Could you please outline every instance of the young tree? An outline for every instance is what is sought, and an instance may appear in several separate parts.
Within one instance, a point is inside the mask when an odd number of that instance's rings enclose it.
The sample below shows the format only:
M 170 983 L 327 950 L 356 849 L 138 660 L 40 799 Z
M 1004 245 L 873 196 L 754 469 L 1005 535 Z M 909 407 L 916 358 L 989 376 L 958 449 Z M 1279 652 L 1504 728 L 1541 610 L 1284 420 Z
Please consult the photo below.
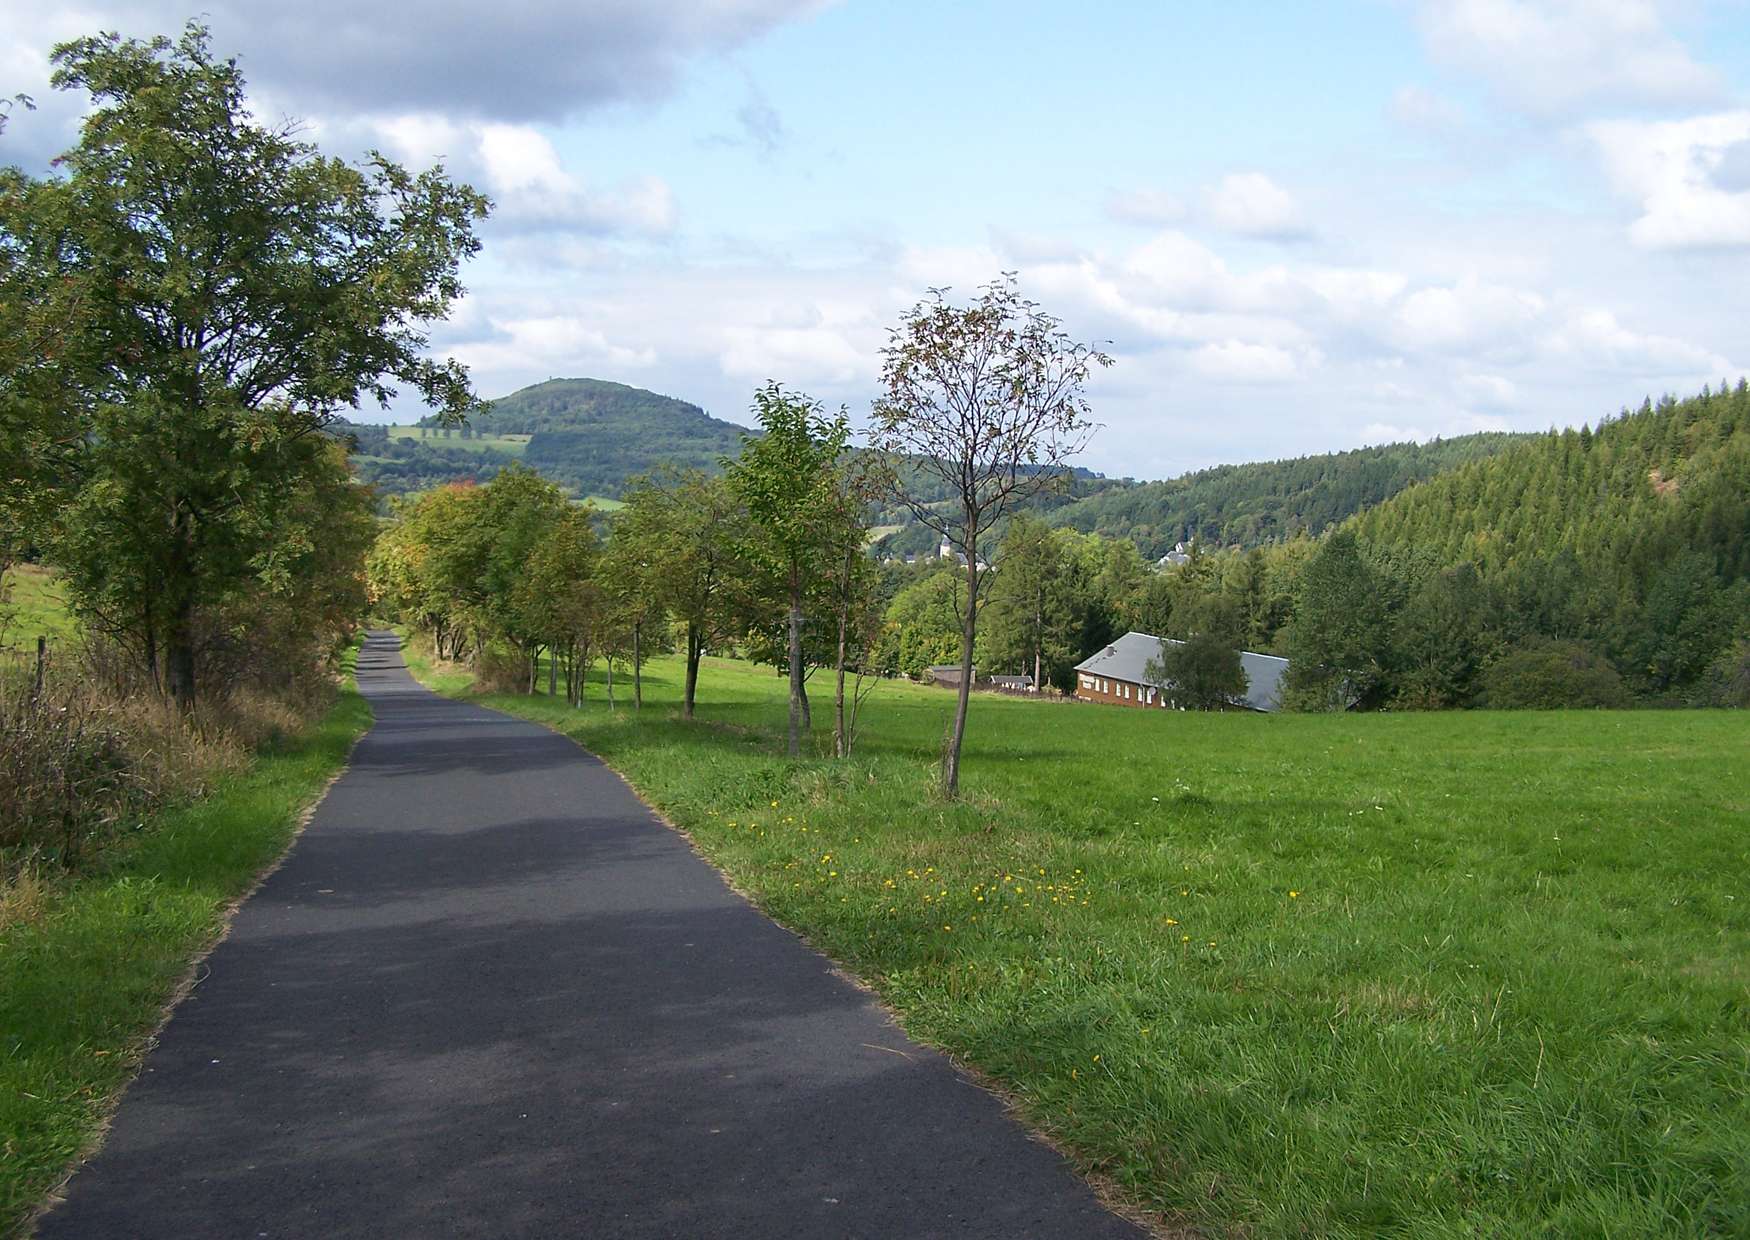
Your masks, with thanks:
M 31 299 L 19 314 L 41 327 L 64 309 L 76 318 L 77 347 L 59 354 L 52 394 L 9 373 L 0 384 L 54 424 L 48 437 L 71 457 L 54 483 L 57 524 L 68 536 L 48 540 L 78 599 L 128 613 L 142 650 L 164 649 L 170 690 L 185 707 L 195 700 L 201 610 L 253 585 L 272 551 L 270 515 L 308 489 L 309 441 L 339 413 L 369 396 L 386 401 L 400 379 L 454 418 L 475 403 L 460 365 L 428 359 L 426 325 L 444 317 L 459 294 L 458 265 L 479 247 L 473 229 L 489 208 L 486 199 L 435 170 L 416 176 L 378 155 L 357 169 L 251 120 L 236 63 L 212 57 L 205 28 L 191 23 L 179 40 L 140 41 L 105 35 L 61 44 L 53 53 L 55 88 L 89 93 L 93 107 L 59 177 L 38 181 L 9 173 L 0 198 L 0 251 L 7 253 L 7 282 Z
M 658 531 L 652 525 L 650 504 L 625 508 L 613 520 L 601 570 L 602 587 L 629 643 L 629 660 L 633 674 L 633 701 L 635 712 L 642 709 L 642 668 L 660 639 L 664 614 L 661 591 Z
M 906 313 L 883 352 L 882 393 L 873 406 L 870 443 L 892 462 L 893 494 L 921 522 L 938 533 L 965 558 L 965 596 L 961 619 L 961 684 L 942 774 L 944 795 L 956 796 L 977 635 L 982 538 L 1018 501 L 1060 481 L 1064 463 L 1083 448 L 1092 430 L 1084 388 L 1094 368 L 1111 365 L 1111 358 L 1092 345 L 1073 342 L 1038 305 L 1021 297 L 1012 273 L 989 285 L 971 307 L 952 307 L 938 289 Z M 945 505 L 933 502 L 940 491 L 952 497 Z
M 839 471 L 849 432 L 848 418 L 843 410 L 829 419 L 819 403 L 799 394 L 787 393 L 774 381 L 755 393 L 755 413 L 764 434 L 746 437 L 739 458 L 726 462 L 728 485 L 751 517 L 750 537 L 744 541 L 746 563 L 773 584 L 786 609 L 789 704 L 788 754 L 799 755 L 804 687 L 803 645 L 804 601 L 810 586 L 836 560 L 844 514 Z
M 654 478 L 637 479 L 626 494 L 626 508 L 620 516 L 642 530 L 639 541 L 652 553 L 649 561 L 663 609 L 685 626 L 685 680 L 683 694 L 683 717 L 694 718 L 699 664 L 706 650 L 729 634 L 732 625 L 726 595 L 744 569 L 738 554 L 738 539 L 746 520 L 745 512 L 722 479 L 709 477 L 700 470 L 666 471 Z

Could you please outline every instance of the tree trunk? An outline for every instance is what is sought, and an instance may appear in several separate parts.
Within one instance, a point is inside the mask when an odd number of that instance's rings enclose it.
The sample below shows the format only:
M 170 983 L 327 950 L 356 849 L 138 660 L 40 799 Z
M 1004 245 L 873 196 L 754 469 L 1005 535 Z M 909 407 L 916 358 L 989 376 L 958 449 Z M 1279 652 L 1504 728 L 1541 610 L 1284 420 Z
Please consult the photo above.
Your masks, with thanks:
M 615 704 L 614 657 L 610 653 L 606 661 L 607 679 L 606 683 L 608 703 L 611 711 Z
M 683 717 L 690 720 L 694 717 L 695 696 L 699 664 L 702 651 L 702 639 L 696 625 L 689 623 L 687 627 L 686 640 L 687 645 L 683 708 Z
M 548 697 L 557 697 L 557 685 L 558 665 L 556 648 L 550 648 L 549 653 L 548 678 Z
M 848 612 L 848 590 L 847 595 L 841 597 L 839 610 L 835 670 L 834 729 L 834 751 L 836 759 L 848 757 L 849 751 L 845 714 L 845 671 L 847 644 Z
M 973 674 L 978 582 L 975 547 L 970 542 L 966 549 L 968 594 L 963 620 L 961 676 L 952 731 L 943 767 L 943 794 L 951 799 L 957 796 L 960 760 Z
M 788 627 L 789 688 L 788 756 L 797 757 L 800 751 L 800 726 L 804 691 L 802 677 L 801 650 L 801 623 L 802 619 L 800 575 L 793 564 L 790 575 L 790 591 Z
M 642 620 L 634 622 L 633 632 L 634 654 L 634 705 L 635 711 L 641 710 L 642 697 L 641 686 L 641 632 Z
M 186 712 L 192 709 L 196 698 L 196 675 L 192 607 L 184 603 L 173 620 L 167 637 L 166 668 L 170 694 L 180 709 Z

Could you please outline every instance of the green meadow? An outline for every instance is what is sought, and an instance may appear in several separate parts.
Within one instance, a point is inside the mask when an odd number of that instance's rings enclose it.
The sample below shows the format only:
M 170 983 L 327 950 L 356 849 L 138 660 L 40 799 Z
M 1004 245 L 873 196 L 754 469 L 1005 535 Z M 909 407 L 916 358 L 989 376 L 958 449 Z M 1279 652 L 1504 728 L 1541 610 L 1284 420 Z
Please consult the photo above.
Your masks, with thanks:
M 62 587 L 51 570 L 32 564 L 16 564 L 6 570 L 4 577 L 5 596 L 0 597 L 0 648 L 10 646 L 27 652 L 33 649 L 37 636 L 43 636 L 56 645 L 72 641 L 76 632 L 76 623 L 69 611 Z
M 462 437 L 460 430 L 454 429 L 447 438 L 441 429 L 411 425 L 390 425 L 385 428 L 390 439 L 420 440 L 438 446 L 468 451 L 484 451 L 489 449 L 520 457 L 524 452 L 531 437 L 527 434 L 474 434 L 467 438 Z
M 610 711 L 599 672 L 581 711 L 545 698 L 490 697 L 488 704 L 559 727 L 610 762 L 764 909 L 870 983 L 915 1034 L 989 1076 L 1088 1173 L 1170 1225 L 1251 1236 L 1750 1235 L 1750 721 L 1733 712 L 1202 715 L 979 696 L 971 712 L 960 804 L 942 803 L 932 786 L 952 699 L 939 690 L 885 682 L 870 700 L 853 760 L 781 758 L 785 685 L 771 670 L 711 659 L 702 671 L 697 722 L 678 719 L 679 662 L 668 658 L 649 667 L 644 711 L 634 714 L 623 673 Z M 830 685 L 813 679 L 817 754 L 829 741 Z M 466 694 L 466 674 L 437 675 L 441 690 Z

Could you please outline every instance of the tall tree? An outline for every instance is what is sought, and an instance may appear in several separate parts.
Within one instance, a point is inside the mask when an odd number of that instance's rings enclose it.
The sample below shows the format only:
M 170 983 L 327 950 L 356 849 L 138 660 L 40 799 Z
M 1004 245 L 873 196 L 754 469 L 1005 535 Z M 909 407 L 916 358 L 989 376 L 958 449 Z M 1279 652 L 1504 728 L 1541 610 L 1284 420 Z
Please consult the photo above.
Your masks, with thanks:
M 740 457 L 726 463 L 728 484 L 751 518 L 749 537 L 744 540 L 747 562 L 773 583 L 785 609 L 789 693 L 788 754 L 798 756 L 804 704 L 803 636 L 805 599 L 813 582 L 830 571 L 843 540 L 841 528 L 846 509 L 842 502 L 841 463 L 850 430 L 845 411 L 828 418 L 819 403 L 771 382 L 756 392 L 754 411 L 764 434 L 746 437 Z
M 1031 672 L 1036 689 L 1044 686 L 1047 676 L 1069 666 L 1074 636 L 1071 629 L 1074 618 L 1062 551 L 1062 537 L 1036 518 L 1022 512 L 1012 519 L 1003 537 L 990 585 L 986 618 L 987 649 L 1002 665 L 1023 665 Z
M 1354 704 L 1374 704 L 1384 689 L 1390 654 L 1389 618 L 1381 594 L 1381 581 L 1364 556 L 1355 535 L 1345 526 L 1327 537 L 1305 568 L 1298 607 L 1290 627 L 1288 687 L 1291 698 L 1304 709 L 1343 709 Z
M 974 662 L 981 572 L 981 539 L 1015 504 L 1062 480 L 1064 463 L 1084 447 L 1093 429 L 1084 390 L 1093 369 L 1110 365 L 1112 359 L 1094 345 L 1075 342 L 1059 329 L 1058 321 L 1021 295 L 1012 273 L 989 285 L 971 306 L 956 307 L 937 289 L 903 316 L 883 352 L 882 393 L 874 404 L 869 442 L 893 462 L 893 496 L 965 558 L 965 589 L 961 620 L 961 683 L 942 773 L 943 794 L 956 796 Z M 945 505 L 933 502 L 932 491 L 945 491 L 951 498 Z
M 74 314 L 78 347 L 59 354 L 53 391 L 20 380 L 9 354 L 0 392 L 25 406 L 71 458 L 55 481 L 54 510 L 68 538 L 50 538 L 51 550 L 67 566 L 76 602 L 118 606 L 124 594 L 143 650 L 163 648 L 170 690 L 184 706 L 195 700 L 202 609 L 258 586 L 272 548 L 270 514 L 308 491 L 309 442 L 339 413 L 367 397 L 388 400 L 398 379 L 454 418 L 475 403 L 462 367 L 428 358 L 426 325 L 443 318 L 461 291 L 458 266 L 478 248 L 473 229 L 489 208 L 486 199 L 435 169 L 416 176 L 377 154 L 355 168 L 251 119 L 236 63 L 212 56 L 205 27 L 191 23 L 179 39 L 132 40 L 108 34 L 56 47 L 52 85 L 92 99 L 79 142 L 61 161 L 62 176 L 38 181 L 10 172 L 0 193 L 0 244 L 7 282 L 29 299 L 18 315 L 40 327 Z

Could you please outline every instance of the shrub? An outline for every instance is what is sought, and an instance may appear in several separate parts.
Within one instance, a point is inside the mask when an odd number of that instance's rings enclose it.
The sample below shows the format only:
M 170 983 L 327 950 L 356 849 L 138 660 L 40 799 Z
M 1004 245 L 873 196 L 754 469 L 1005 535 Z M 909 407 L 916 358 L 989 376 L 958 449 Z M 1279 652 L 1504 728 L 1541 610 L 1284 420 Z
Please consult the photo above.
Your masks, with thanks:
M 1483 699 L 1486 706 L 1497 709 L 1619 708 L 1630 704 L 1630 697 L 1617 671 L 1606 658 L 1579 642 L 1532 639 L 1513 649 L 1488 668 L 1483 675 Z
M 1701 674 L 1694 693 L 1693 704 L 1698 706 L 1745 709 L 1750 707 L 1750 639 L 1740 639 L 1721 652 Z

